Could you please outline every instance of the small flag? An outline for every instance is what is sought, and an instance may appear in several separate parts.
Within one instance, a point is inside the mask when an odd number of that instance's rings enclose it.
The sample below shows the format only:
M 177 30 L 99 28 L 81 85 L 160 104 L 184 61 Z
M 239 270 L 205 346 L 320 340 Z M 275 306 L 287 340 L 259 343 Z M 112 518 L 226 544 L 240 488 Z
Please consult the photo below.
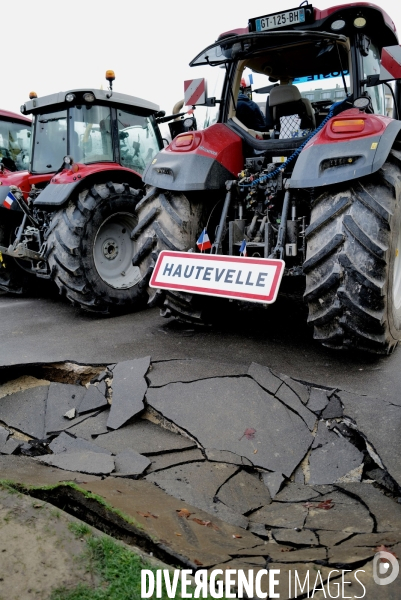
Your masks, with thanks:
M 9 191 L 7 196 L 3 202 L 3 206 L 8 209 L 13 210 L 18 210 L 18 203 L 15 197 L 11 191 Z
M 247 254 L 246 249 L 246 240 L 244 239 L 241 244 L 239 251 L 240 255 L 244 256 L 244 258 Z
M 240 83 L 241 87 L 249 87 L 253 85 L 253 78 L 252 74 L 245 74 L 242 78 Z
M 209 237 L 207 233 L 206 228 L 204 228 L 197 242 L 197 245 L 201 252 L 210 248 L 211 248 L 211 243 L 209 239 Z

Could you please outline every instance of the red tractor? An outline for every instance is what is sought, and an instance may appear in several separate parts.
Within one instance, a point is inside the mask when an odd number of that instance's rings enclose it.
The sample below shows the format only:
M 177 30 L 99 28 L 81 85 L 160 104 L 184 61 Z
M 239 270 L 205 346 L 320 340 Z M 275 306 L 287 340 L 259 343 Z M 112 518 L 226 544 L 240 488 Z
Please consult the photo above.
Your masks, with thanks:
M 129 233 L 137 225 L 136 206 L 143 195 L 142 173 L 147 165 L 163 146 L 157 122 L 167 120 L 157 105 L 139 98 L 112 91 L 113 72 L 107 72 L 110 90 L 76 89 L 39 98 L 32 92 L 30 101 L 21 106 L 21 113 L 33 115 L 32 150 L 29 171 L 2 174 L 0 192 L 0 289 L 15 293 L 22 293 L 38 278 L 53 279 L 62 294 L 74 304 L 90 311 L 105 313 L 139 305 L 146 291 L 141 280 L 139 268 L 132 265 L 134 246 Z
M 226 32 L 191 61 L 190 66 L 207 65 L 222 75 L 221 97 L 207 98 L 204 79 L 186 82 L 187 104 L 202 104 L 209 107 L 211 125 L 204 130 L 180 134 L 145 169 L 146 195 L 138 207 L 138 223 L 131 235 L 136 244 L 134 263 L 140 268 L 143 281 L 157 261 L 148 292 L 151 302 L 163 302 L 162 314 L 199 324 L 218 311 L 219 297 L 269 304 L 283 291 L 302 285 L 315 338 L 330 348 L 356 348 L 378 353 L 391 353 L 401 336 L 401 52 L 393 22 L 379 6 L 359 2 L 321 10 L 303 2 L 300 7 L 250 19 L 248 27 Z M 264 122 L 260 125 L 260 105 Z M 395 79 L 395 87 L 386 83 Z M 387 115 L 393 105 L 392 117 Z
M 30 151 L 31 121 L 27 118 L 9 111 L 0 110 L 0 185 L 3 185 L 4 179 L 10 172 L 26 170 L 29 164 Z

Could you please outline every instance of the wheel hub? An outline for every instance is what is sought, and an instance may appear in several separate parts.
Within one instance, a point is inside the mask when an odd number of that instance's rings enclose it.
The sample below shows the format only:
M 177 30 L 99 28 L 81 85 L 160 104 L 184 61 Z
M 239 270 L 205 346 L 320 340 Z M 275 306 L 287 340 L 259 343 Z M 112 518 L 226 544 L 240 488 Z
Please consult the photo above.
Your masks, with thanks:
M 116 213 L 107 218 L 100 226 L 97 232 L 93 250 L 94 263 L 97 271 L 102 280 L 111 287 L 115 289 L 128 289 L 136 285 L 141 278 L 139 267 L 132 265 L 132 261 L 135 251 L 134 243 L 130 237 L 131 232 L 137 224 L 137 219 L 132 213 L 120 213 Z
M 118 256 L 119 252 L 119 247 L 117 242 L 113 239 L 108 239 L 103 245 L 103 253 L 106 259 L 111 260 L 113 260 Z

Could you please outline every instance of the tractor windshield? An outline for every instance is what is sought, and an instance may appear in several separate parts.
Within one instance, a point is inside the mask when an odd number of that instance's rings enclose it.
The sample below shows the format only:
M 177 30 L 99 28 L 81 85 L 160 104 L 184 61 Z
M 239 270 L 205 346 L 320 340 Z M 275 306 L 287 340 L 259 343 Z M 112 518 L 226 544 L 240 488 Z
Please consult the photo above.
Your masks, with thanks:
M 54 172 L 62 166 L 64 157 L 68 154 L 72 156 L 75 162 L 79 162 L 87 164 L 95 162 L 113 161 L 113 150 L 111 134 L 111 123 L 110 108 L 99 106 L 91 106 L 78 105 L 66 110 L 37 115 L 35 122 L 35 135 L 32 164 L 32 172 L 37 173 Z
M 69 108 L 69 153 L 76 162 L 86 164 L 101 162 L 113 162 L 112 125 L 110 108 L 106 106 L 92 105 L 77 105 Z
M 347 38 L 336 34 L 306 31 L 274 31 L 267 33 L 256 33 L 229 37 L 207 48 L 191 62 L 191 66 L 208 64 L 212 66 L 220 66 L 225 63 L 227 71 L 226 80 L 228 85 L 226 93 L 225 112 L 221 117 L 225 120 L 236 117 L 248 128 L 261 131 L 269 131 L 276 127 L 279 116 L 269 110 L 269 96 L 272 89 L 277 86 L 291 86 L 291 90 L 282 90 L 282 93 L 274 92 L 275 97 L 281 104 L 288 96 L 295 101 L 298 97 L 303 99 L 309 117 L 307 125 L 302 125 L 299 129 L 308 129 L 315 128 L 327 113 L 326 107 L 335 102 L 343 99 L 352 92 L 350 80 L 350 56 Z M 242 119 L 237 104 L 240 92 L 245 94 L 258 103 L 263 115 L 257 125 L 251 125 Z M 243 95 L 239 98 L 243 103 Z
M 30 150 L 30 143 L 31 129 L 30 125 L 6 120 L 0 120 L 0 161 L 8 170 L 13 171 L 27 170 L 29 168 Z
M 146 166 L 161 148 L 161 139 L 152 116 L 141 116 L 134 112 L 127 112 L 117 108 L 94 104 L 76 104 L 66 110 L 37 115 L 35 122 L 35 135 L 32 165 L 32 173 L 44 173 L 57 171 L 62 165 L 64 157 L 69 154 L 75 163 L 90 164 L 104 162 L 117 162 L 142 174 Z M 114 128 L 116 116 L 118 127 L 118 147 L 116 148 L 114 142 L 117 133 Z
M 67 110 L 36 115 L 34 124 L 35 128 L 35 134 L 33 146 L 32 169 L 32 173 L 50 173 L 55 171 L 60 168 L 67 153 Z
M 160 150 L 160 143 L 154 127 L 154 123 L 153 119 L 118 109 L 117 114 L 119 137 L 120 160 L 122 165 L 136 171 L 141 175 L 147 165 Z

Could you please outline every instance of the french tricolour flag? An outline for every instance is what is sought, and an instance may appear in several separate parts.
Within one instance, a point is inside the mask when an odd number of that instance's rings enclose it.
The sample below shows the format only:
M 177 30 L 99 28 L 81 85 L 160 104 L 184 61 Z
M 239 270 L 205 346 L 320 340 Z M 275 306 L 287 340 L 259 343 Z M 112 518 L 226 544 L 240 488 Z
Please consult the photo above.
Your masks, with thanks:
M 9 191 L 7 196 L 3 202 L 3 206 L 8 209 L 13 209 L 13 208 L 18 206 L 18 204 L 15 197 L 11 191 Z
M 245 256 L 243 257 L 247 256 L 246 248 L 247 244 L 246 245 L 246 240 L 244 239 L 241 244 L 239 251 L 240 255 Z
M 251 73 L 243 76 L 241 80 L 241 86 L 244 87 L 250 87 L 252 84 L 253 86 L 253 77 Z
M 197 241 L 197 245 L 201 252 L 210 248 L 211 248 L 211 243 L 208 236 L 206 228 L 205 227 Z

